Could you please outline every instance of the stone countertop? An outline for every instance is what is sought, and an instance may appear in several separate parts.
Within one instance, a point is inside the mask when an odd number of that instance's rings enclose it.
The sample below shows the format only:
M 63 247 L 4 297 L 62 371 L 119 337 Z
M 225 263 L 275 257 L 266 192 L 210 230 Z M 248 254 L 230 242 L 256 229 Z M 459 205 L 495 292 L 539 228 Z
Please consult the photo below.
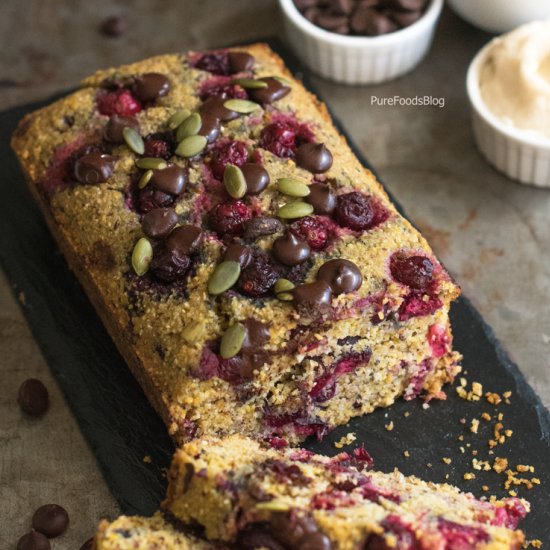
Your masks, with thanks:
M 550 402 L 550 192 L 518 185 L 495 172 L 480 156 L 473 141 L 464 83 L 467 65 L 475 53 L 491 36 L 476 30 L 445 10 L 430 55 L 415 71 L 390 83 L 368 87 L 349 87 L 314 78 L 314 85 L 400 202 L 491 326 L 547 406 Z M 39 99 L 76 85 L 80 79 L 99 68 L 122 64 L 160 53 L 246 41 L 282 33 L 275 0 L 207 0 L 182 2 L 178 0 L 72 0 L 3 0 L 0 6 L 0 34 L 3 48 L 0 57 L 0 109 Z M 15 548 L 17 538 L 29 529 L 32 512 L 41 504 L 55 502 L 67 507 L 72 524 L 67 533 L 51 543 L 54 550 L 76 549 L 92 534 L 99 517 L 115 517 L 118 509 L 80 432 L 44 362 L 5 279 L 0 276 L 0 349 L 2 354 L 0 404 L 0 490 L 0 548 Z M 51 392 L 51 409 L 42 420 L 23 419 L 15 402 L 19 384 L 30 376 L 42 378 Z M 393 107 L 372 105 L 374 97 L 399 97 L 430 96 L 444 99 L 444 107 Z M 126 18 L 129 30 L 118 39 L 106 39 L 97 30 L 104 17 L 120 14 Z

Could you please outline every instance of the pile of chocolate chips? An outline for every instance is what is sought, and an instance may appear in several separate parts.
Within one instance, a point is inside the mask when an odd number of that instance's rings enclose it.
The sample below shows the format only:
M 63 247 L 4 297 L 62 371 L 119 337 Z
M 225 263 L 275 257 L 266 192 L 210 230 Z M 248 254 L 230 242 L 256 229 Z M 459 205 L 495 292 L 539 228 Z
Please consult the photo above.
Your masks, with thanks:
M 425 10 L 429 0 L 293 0 L 296 6 L 303 16 L 316 25 L 328 31 L 346 35 L 375 36 L 390 33 L 413 24 L 421 17 Z

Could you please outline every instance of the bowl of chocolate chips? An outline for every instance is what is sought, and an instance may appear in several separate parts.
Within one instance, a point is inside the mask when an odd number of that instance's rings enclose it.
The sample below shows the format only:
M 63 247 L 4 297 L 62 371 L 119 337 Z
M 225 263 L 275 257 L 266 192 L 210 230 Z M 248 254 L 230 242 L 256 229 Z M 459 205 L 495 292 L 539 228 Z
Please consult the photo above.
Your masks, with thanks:
M 351 84 L 361 84 L 378 83 L 393 79 L 413 69 L 425 56 L 431 45 L 435 28 L 443 6 L 443 0 L 279 0 L 284 17 L 285 28 L 288 39 L 295 52 L 308 67 L 321 76 L 334 81 Z

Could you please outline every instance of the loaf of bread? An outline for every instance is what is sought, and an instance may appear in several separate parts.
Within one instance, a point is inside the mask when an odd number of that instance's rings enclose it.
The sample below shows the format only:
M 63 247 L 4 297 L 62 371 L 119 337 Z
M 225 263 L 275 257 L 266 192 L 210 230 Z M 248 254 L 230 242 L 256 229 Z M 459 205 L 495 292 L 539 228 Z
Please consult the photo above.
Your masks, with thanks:
M 460 291 L 433 254 L 425 239 L 398 213 L 371 172 L 363 167 L 335 128 L 325 106 L 292 77 L 279 58 L 263 43 L 235 49 L 158 57 L 91 75 L 77 92 L 25 117 L 11 140 L 30 187 L 57 242 L 129 366 L 178 443 L 203 435 L 218 436 L 239 432 L 280 446 L 323 434 L 353 417 L 390 405 L 399 397 L 443 398 L 442 386 L 459 372 L 459 356 L 453 349 L 447 310 Z

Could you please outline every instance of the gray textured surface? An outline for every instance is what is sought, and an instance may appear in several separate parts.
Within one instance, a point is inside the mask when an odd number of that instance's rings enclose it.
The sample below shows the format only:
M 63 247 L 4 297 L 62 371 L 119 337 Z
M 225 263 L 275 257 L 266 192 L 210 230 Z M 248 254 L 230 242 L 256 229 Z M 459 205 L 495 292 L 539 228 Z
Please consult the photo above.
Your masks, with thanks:
M 416 71 L 396 81 L 381 86 L 351 88 L 314 79 L 314 84 L 377 170 L 389 189 L 396 195 L 464 289 L 465 294 L 472 299 L 545 402 L 550 404 L 550 193 L 513 184 L 487 166 L 473 145 L 463 81 L 468 61 L 489 36 L 474 30 L 446 11 L 431 54 Z M 127 62 L 154 54 L 248 40 L 281 31 L 275 2 L 259 0 L 202 0 L 146 0 L 122 1 L 4 0 L 0 5 L 0 109 L 34 100 L 75 85 L 78 80 L 98 68 Z M 0 279 L 0 518 L 0 548 L 14 548 L 17 537 L 27 529 L 33 509 L 46 502 L 57 502 L 67 507 L 73 521 L 68 533 L 51 544 L 55 550 L 75 549 L 91 534 L 99 517 L 116 514 L 116 506 L 36 346 L 4 278 Z M 18 384 L 28 376 L 38 376 L 46 382 L 52 395 L 52 408 L 44 419 L 33 421 L 21 417 L 15 402 Z M 371 95 L 392 97 L 396 94 L 404 97 L 429 95 L 445 98 L 445 108 L 371 107 Z M 105 40 L 96 30 L 105 15 L 126 13 L 130 30 L 121 39 Z

